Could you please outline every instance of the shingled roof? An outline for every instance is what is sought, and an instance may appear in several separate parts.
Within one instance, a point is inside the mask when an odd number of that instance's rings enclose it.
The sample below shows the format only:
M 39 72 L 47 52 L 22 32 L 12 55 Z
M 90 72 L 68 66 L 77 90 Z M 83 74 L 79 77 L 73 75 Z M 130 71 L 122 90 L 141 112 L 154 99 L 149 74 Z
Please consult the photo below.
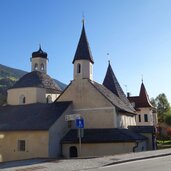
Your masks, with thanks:
M 39 104 L 33 104 L 13 106 L 4 106 L 0 107 L 0 131 L 14 131 L 33 130 L 48 130 L 54 123 L 63 113 L 69 106 L 72 102 L 57 102 L 55 103 L 47 104 L 43 104 L 37 103 Z
M 77 48 L 72 64 L 73 63 L 76 61 L 74 60 L 88 60 L 92 63 L 94 63 L 93 59 L 89 45 L 86 34 L 84 26 L 84 22 L 83 25 L 81 35 Z
M 25 75 L 16 82 L 12 88 L 17 88 L 34 87 L 43 88 L 47 89 L 48 92 L 61 92 L 62 90 L 60 88 L 50 76 L 42 72 L 38 71 L 33 71 Z
M 128 126 L 128 129 L 134 132 L 139 133 L 155 133 L 156 132 L 156 128 L 153 126 Z
M 112 92 L 118 97 L 120 98 L 120 100 L 128 106 L 130 106 L 131 105 L 129 101 L 123 91 L 114 73 L 110 64 L 110 61 L 109 63 L 105 77 L 103 83 L 104 86 Z
M 124 102 L 117 96 L 111 91 L 109 89 L 102 85 L 94 81 L 91 81 L 89 80 L 92 85 L 108 100 L 115 106 L 120 110 L 123 112 L 127 112 L 130 113 L 135 114 L 135 110 L 132 105 L 131 105 L 129 101 L 125 102 Z
M 136 96 L 128 97 L 129 100 L 132 104 L 134 101 L 135 105 L 135 108 L 146 107 L 150 107 L 154 108 L 154 107 L 150 102 L 149 97 L 145 88 L 144 84 L 142 82 L 141 86 L 139 96 Z
M 81 143 L 101 143 L 118 142 L 134 142 L 138 140 L 144 140 L 148 139 L 144 136 L 134 132 L 131 132 L 131 131 L 127 129 L 112 128 L 110 129 L 84 129 L 84 135 L 81 141 L 83 142 Z M 65 135 L 61 142 L 64 144 L 73 143 L 77 143 L 79 142 L 78 138 L 78 134 L 76 129 L 72 129 Z

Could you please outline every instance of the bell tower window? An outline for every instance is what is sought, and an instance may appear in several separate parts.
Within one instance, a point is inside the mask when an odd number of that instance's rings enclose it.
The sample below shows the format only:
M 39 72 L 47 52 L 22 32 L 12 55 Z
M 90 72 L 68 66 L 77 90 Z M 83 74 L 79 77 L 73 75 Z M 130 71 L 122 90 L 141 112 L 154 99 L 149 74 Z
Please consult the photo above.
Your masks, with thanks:
M 34 66 L 34 70 L 38 70 L 38 65 L 37 62 Z
M 41 64 L 41 69 L 40 67 L 41 71 L 44 71 L 44 64 Z
M 79 62 L 77 65 L 77 73 L 81 73 L 81 64 Z

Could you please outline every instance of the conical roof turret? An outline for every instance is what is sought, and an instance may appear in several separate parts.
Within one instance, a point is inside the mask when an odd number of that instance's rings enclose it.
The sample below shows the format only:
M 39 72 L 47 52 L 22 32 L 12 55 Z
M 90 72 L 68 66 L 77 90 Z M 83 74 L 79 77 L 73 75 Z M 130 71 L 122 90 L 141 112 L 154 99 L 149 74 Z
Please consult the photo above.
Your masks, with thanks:
M 110 61 L 107 69 L 106 75 L 103 82 L 103 85 L 107 88 L 117 96 L 126 104 L 129 106 L 131 105 L 129 101 L 123 91 L 114 73 L 110 64 Z
M 151 103 L 150 102 L 149 97 L 147 93 L 146 89 L 143 82 L 142 82 L 140 90 L 139 97 L 141 105 L 141 106 L 146 107 L 153 107 Z
M 83 25 L 81 34 L 78 45 L 76 51 L 72 64 L 73 63 L 76 61 L 74 60 L 88 60 L 92 63 L 94 63 L 93 59 L 89 45 L 86 34 L 84 25 L 84 21 L 83 24 Z

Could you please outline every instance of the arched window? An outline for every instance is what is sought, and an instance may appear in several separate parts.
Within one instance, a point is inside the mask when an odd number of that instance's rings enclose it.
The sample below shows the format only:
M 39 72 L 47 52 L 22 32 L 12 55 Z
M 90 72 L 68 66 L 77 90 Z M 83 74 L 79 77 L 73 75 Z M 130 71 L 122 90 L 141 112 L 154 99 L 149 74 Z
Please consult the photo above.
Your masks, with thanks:
M 38 65 L 37 62 L 34 66 L 34 70 L 38 70 Z
M 26 102 L 26 97 L 23 95 L 22 94 L 19 98 L 19 104 L 25 104 Z
M 27 98 L 23 97 L 22 102 L 24 105 L 26 103 L 26 99 Z
M 44 71 L 44 64 L 41 64 L 41 68 L 40 66 L 41 71 Z
M 52 98 L 49 94 L 46 99 L 47 104 L 48 103 L 52 103 Z
M 81 73 L 81 64 L 79 62 L 77 65 L 77 73 Z

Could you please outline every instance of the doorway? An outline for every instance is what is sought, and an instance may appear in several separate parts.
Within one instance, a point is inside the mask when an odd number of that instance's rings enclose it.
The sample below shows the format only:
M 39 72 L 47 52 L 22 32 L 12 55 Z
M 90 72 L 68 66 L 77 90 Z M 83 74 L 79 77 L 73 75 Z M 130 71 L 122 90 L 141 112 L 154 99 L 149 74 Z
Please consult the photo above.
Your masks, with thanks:
M 70 153 L 70 157 L 78 157 L 77 147 L 73 146 L 71 146 L 69 151 Z

